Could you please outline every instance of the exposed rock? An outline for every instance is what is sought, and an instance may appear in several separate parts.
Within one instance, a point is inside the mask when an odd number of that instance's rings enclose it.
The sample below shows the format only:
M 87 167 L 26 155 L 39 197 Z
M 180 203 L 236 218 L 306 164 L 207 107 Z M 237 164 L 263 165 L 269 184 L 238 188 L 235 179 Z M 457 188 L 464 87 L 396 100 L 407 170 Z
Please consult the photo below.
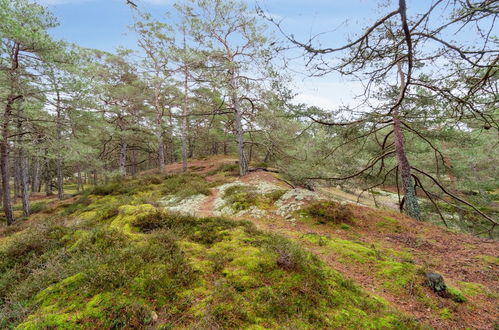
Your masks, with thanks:
M 267 215 L 267 211 L 258 209 L 255 205 L 246 210 L 241 211 L 237 211 L 230 207 L 224 198 L 226 190 L 232 187 L 239 186 L 248 187 L 254 189 L 256 193 L 261 194 L 267 194 L 277 190 L 281 190 L 282 187 L 263 181 L 253 182 L 251 184 L 247 184 L 239 181 L 234 182 L 225 184 L 218 187 L 219 193 L 216 198 L 214 202 L 214 215 L 219 216 L 226 216 L 231 215 L 242 216 L 246 215 L 258 218 L 259 217 L 263 217 Z
M 323 199 L 321 194 L 304 189 L 299 188 L 290 190 L 283 195 L 275 204 L 277 208 L 277 215 L 281 216 L 290 221 L 295 220 L 292 217 L 292 213 L 300 209 L 307 201 Z
M 426 272 L 428 273 L 425 273 L 426 283 L 429 287 L 433 289 L 433 291 L 440 295 L 444 295 L 446 292 L 447 288 L 443 278 L 440 274 L 430 272 Z
M 166 210 L 173 212 L 189 215 L 196 215 L 201 206 L 205 201 L 208 197 L 204 195 L 200 194 L 198 195 L 191 196 L 183 199 L 177 196 L 171 195 L 166 197 L 160 201 L 160 204 L 165 207 Z

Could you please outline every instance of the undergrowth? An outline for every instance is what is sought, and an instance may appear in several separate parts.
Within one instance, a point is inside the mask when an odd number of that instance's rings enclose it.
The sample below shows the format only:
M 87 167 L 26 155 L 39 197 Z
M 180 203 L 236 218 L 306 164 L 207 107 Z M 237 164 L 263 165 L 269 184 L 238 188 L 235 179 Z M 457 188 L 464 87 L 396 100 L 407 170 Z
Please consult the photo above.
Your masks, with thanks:
M 253 206 L 255 206 L 261 209 L 269 209 L 273 207 L 275 202 L 286 193 L 286 190 L 276 190 L 263 194 L 259 193 L 257 188 L 247 185 L 236 185 L 225 189 L 223 197 L 227 204 L 235 211 L 239 211 L 246 210 Z
M 353 223 L 353 214 L 348 205 L 344 205 L 336 202 L 330 201 L 316 201 L 306 206 L 302 211 L 302 213 L 314 219 L 318 222 L 324 224 L 330 223 L 337 224 L 343 223 L 345 224 L 349 224 Z

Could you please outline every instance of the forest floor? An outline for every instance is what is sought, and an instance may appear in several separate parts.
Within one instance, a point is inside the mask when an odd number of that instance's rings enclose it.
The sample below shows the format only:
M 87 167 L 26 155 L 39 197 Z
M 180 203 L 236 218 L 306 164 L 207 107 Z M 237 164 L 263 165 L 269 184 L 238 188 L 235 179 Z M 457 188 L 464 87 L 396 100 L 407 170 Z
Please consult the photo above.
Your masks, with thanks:
M 418 221 L 394 211 L 375 209 L 359 205 L 356 195 L 333 188 L 324 191 L 338 190 L 334 195 L 338 201 L 348 201 L 355 217 L 355 223 L 344 226 L 324 224 L 308 219 L 289 221 L 273 212 L 267 212 L 264 217 L 254 216 L 250 213 L 239 216 L 233 215 L 233 219 L 250 219 L 259 229 L 281 235 L 291 239 L 316 255 L 328 265 L 370 292 L 385 299 L 405 313 L 415 316 L 418 321 L 436 328 L 465 328 L 486 329 L 498 326 L 499 300 L 499 242 L 475 237 L 467 234 L 452 232 L 429 223 Z M 391 287 L 387 282 L 397 282 L 397 276 L 404 272 L 393 271 L 392 278 L 372 275 L 378 270 L 376 263 L 365 260 L 345 257 L 345 253 L 338 253 L 336 244 L 319 243 L 310 236 L 322 237 L 326 240 L 344 240 L 344 249 L 370 248 L 374 251 L 393 251 L 408 254 L 408 264 L 414 264 L 420 273 L 428 271 L 439 273 L 443 276 L 447 284 L 457 288 L 466 293 L 466 303 L 457 303 L 447 298 L 439 297 L 424 285 L 422 276 L 417 276 L 414 281 L 408 281 L 400 286 Z M 289 189 L 276 174 L 263 171 L 257 171 L 231 182 L 257 185 L 263 182 Z M 198 160 L 190 163 L 189 170 L 205 174 L 222 164 L 235 163 L 229 157 L 205 160 Z M 221 193 L 215 186 L 205 201 L 196 211 L 197 216 L 215 216 L 215 202 Z M 172 164 L 166 168 L 170 171 L 181 171 L 180 164 Z M 205 176 L 207 181 L 217 181 L 218 175 Z M 365 198 L 359 201 L 371 205 L 372 201 Z M 325 194 L 320 199 L 330 197 L 332 194 Z
M 418 328 L 453 329 L 497 329 L 499 325 L 499 242 L 450 231 L 430 223 L 417 221 L 389 208 L 389 203 L 382 209 L 372 208 L 369 199 L 357 199 L 355 194 L 336 188 L 312 191 L 292 186 L 278 174 L 259 170 L 242 177 L 237 177 L 237 164 L 233 158 L 221 156 L 189 161 L 188 174 L 182 174 L 182 164 L 166 165 L 167 177 L 154 171 L 145 172 L 128 183 L 112 183 L 62 201 L 33 196 L 38 214 L 9 228 L 0 225 L 0 256 L 5 253 L 6 261 L 0 260 L 0 304 L 0 326 L 26 328 L 67 326 L 84 328 L 117 326 L 107 320 L 123 313 L 136 313 L 119 322 L 117 327 L 132 328 L 138 325 L 162 324 L 175 328 L 222 328 L 247 327 L 252 324 L 272 328 L 285 325 L 291 328 L 324 328 L 333 325 L 340 328 L 414 328 L 410 320 L 415 320 Z M 301 261 L 301 268 L 286 266 L 296 253 L 276 237 L 284 237 L 322 261 L 324 265 L 340 274 L 335 287 L 339 296 L 331 306 L 327 304 L 327 289 L 309 285 L 316 273 L 306 273 L 315 267 L 309 261 Z M 185 284 L 176 273 L 163 280 L 165 264 L 181 262 L 171 256 L 158 263 L 143 263 L 150 258 L 156 261 L 154 240 L 167 241 L 174 238 L 201 276 L 200 282 Z M 448 288 L 446 295 L 438 296 L 425 283 L 425 272 L 442 274 Z M 269 266 L 255 266 L 256 259 L 267 263 L 275 257 L 257 242 L 269 240 L 276 244 L 278 270 Z M 250 221 L 262 234 L 245 229 L 245 234 L 239 231 L 240 220 Z M 158 209 L 184 214 L 184 219 L 155 214 Z M 162 296 L 166 285 L 171 290 L 186 289 L 175 294 L 175 300 Z M 367 294 L 365 298 L 341 278 L 349 280 Z M 98 299 L 107 309 L 97 312 L 94 300 Z M 47 221 L 54 223 L 56 230 L 39 227 Z M 146 323 L 139 323 L 141 313 L 152 315 Z M 295 283 L 290 273 L 296 273 L 304 278 Z M 317 306 L 316 315 L 307 315 L 315 311 L 308 306 Z M 187 305 L 182 297 L 189 297 Z

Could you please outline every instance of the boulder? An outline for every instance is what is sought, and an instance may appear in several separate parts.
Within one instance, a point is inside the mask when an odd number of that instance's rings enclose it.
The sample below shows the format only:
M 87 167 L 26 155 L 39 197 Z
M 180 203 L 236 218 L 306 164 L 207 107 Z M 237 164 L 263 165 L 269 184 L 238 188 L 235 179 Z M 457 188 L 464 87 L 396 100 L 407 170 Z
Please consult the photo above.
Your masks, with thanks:
M 440 295 L 444 295 L 446 292 L 446 286 L 445 282 L 443 278 L 440 274 L 430 272 L 426 272 L 428 273 L 425 273 L 426 283 L 433 291 Z

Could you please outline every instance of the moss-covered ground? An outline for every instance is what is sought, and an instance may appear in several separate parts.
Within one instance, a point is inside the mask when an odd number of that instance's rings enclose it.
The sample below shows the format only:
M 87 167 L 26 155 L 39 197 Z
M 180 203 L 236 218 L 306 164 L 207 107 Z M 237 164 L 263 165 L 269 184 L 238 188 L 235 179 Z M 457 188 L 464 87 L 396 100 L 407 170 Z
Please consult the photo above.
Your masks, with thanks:
M 227 328 L 287 328 L 300 329 L 331 328 L 374 329 L 419 328 L 414 321 L 398 312 L 384 300 L 367 294 L 354 283 L 293 242 L 280 236 L 259 231 L 251 223 L 214 217 L 199 218 L 168 213 L 159 209 L 157 201 L 166 194 L 184 197 L 199 194 L 208 194 L 210 185 L 201 175 L 184 174 L 180 175 L 157 175 L 113 182 L 87 190 L 70 201 L 52 204 L 40 202 L 32 206 L 38 212 L 29 219 L 0 232 L 0 328 L 49 329 Z M 380 276 L 393 276 L 406 270 L 397 267 L 395 260 L 386 260 L 386 267 L 378 269 Z M 364 258 L 377 258 L 360 247 L 351 257 L 346 248 L 338 248 L 349 258 L 360 255 Z M 327 243 L 341 246 L 341 242 Z

